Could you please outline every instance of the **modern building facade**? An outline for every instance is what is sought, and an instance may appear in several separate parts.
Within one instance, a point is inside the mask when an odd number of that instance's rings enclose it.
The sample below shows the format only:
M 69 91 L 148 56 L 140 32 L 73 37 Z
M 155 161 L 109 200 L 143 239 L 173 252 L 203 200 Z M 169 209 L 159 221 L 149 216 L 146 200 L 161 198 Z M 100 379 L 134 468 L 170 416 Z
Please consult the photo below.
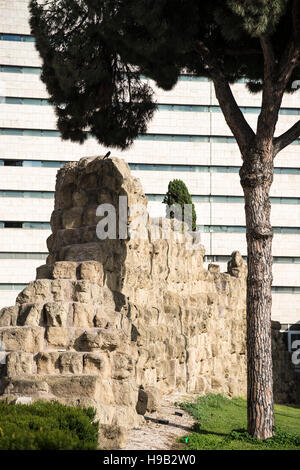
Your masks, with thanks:
M 0 250 L 0 307 L 13 304 L 18 291 L 35 276 L 35 268 L 43 263 L 47 255 L 46 240 L 50 233 L 49 221 L 53 207 L 56 170 L 65 163 L 82 157 L 105 154 L 108 149 L 101 147 L 92 137 L 83 145 L 62 141 L 57 130 L 54 112 L 47 100 L 47 92 L 39 77 L 41 64 L 28 23 L 28 0 L 0 0 Z M 125 152 L 112 150 L 112 154 L 125 159 L 141 182 L 149 199 L 150 214 L 164 216 L 165 210 L 162 200 L 170 180 L 178 178 L 184 181 L 193 197 L 203 242 L 206 248 L 206 262 L 218 262 L 224 268 L 230 253 L 235 249 L 246 255 L 245 221 L 243 195 L 239 180 L 240 154 L 236 143 L 220 111 L 211 81 L 183 74 L 172 92 L 156 91 L 158 110 L 149 126 L 147 134 L 139 137 L 131 148 Z M 272 188 L 272 223 L 274 227 L 274 249 L 273 318 L 285 325 L 300 322 L 300 139 L 276 156 L 274 182 Z M 254 127 L 259 113 L 260 95 L 249 95 L 243 82 L 233 85 L 233 91 L 249 123 Z M 282 133 L 300 118 L 300 91 L 292 95 L 285 96 L 277 127 L 277 134 Z

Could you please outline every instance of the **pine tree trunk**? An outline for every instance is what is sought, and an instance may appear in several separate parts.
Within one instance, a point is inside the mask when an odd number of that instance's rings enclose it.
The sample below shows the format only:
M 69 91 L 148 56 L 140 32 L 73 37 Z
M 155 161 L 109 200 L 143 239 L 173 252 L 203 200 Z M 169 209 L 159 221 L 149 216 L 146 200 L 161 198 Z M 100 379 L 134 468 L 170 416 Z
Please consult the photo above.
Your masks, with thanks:
M 271 295 L 272 277 L 272 245 L 273 233 L 270 221 L 270 215 L 271 209 L 269 193 L 273 178 L 273 157 L 272 152 L 253 149 L 244 158 L 244 163 L 240 172 L 242 186 L 244 191 L 245 201 L 248 264 L 247 287 L 247 372 L 248 432 L 253 436 L 259 439 L 265 439 L 273 436 L 274 432 L 272 356 L 271 345 L 271 311 L 272 299 Z

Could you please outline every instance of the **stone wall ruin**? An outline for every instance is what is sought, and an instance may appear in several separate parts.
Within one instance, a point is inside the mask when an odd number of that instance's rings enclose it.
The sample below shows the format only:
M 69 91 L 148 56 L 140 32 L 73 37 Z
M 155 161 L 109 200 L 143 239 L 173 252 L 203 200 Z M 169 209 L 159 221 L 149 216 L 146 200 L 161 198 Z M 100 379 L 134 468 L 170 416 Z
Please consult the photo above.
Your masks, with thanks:
M 145 239 L 132 238 L 99 240 L 96 233 L 97 218 L 96 209 L 99 204 L 112 204 L 118 208 L 119 196 L 127 196 L 129 209 L 138 204 L 147 210 L 147 199 L 139 181 L 131 175 L 128 165 L 121 159 L 84 158 L 78 162 L 65 165 L 57 174 L 55 206 L 51 219 L 52 234 L 47 241 L 49 253 L 46 264 L 38 268 L 36 278 L 17 297 L 15 306 L 5 308 L 0 311 L 0 340 L 5 350 L 5 360 L 0 369 L 0 394 L 2 399 L 14 401 L 21 397 L 50 400 L 55 399 L 68 404 L 95 407 L 100 424 L 127 427 L 137 426 L 147 408 L 150 412 L 160 395 L 176 391 L 202 393 L 224 393 L 230 396 L 246 396 L 245 302 L 246 266 L 239 252 L 234 252 L 226 273 L 221 273 L 218 266 L 210 265 L 207 271 L 203 266 L 204 247 L 195 242 L 198 235 L 171 231 L 171 238 L 164 238 L 166 226 L 161 226 L 163 220 L 153 220 L 147 215 L 146 234 Z M 283 360 L 278 351 L 283 351 L 278 328 L 275 324 L 274 329 L 275 396 L 281 401 L 296 401 L 296 384 L 288 356 Z M 276 376 L 276 364 L 280 362 L 280 373 Z M 153 223 L 160 238 L 153 236 Z M 137 214 L 129 217 L 130 223 Z

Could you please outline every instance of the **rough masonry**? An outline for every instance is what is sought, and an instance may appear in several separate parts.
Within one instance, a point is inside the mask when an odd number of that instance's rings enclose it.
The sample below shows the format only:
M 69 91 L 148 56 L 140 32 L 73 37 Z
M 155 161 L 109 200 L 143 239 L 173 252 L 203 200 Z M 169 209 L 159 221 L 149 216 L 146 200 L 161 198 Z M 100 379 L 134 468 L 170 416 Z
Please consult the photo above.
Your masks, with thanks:
M 138 424 L 146 410 L 151 411 L 157 409 L 160 394 L 176 390 L 199 393 L 217 392 L 235 396 L 246 395 L 245 299 L 246 267 L 240 254 L 234 251 L 226 273 L 221 273 L 218 266 L 210 265 L 207 271 L 203 266 L 204 247 L 199 244 L 199 234 L 182 232 L 175 223 L 164 219 L 152 220 L 147 213 L 147 199 L 139 181 L 132 176 L 126 163 L 118 158 L 105 159 L 99 157 L 82 159 L 77 163 L 66 164 L 57 174 L 55 206 L 51 219 L 52 234 L 47 241 L 49 253 L 47 264 L 38 268 L 36 278 L 17 297 L 15 306 L 5 308 L 0 311 L 0 341 L 6 357 L 0 369 L 1 377 L 0 390 L 1 398 L 14 401 L 21 397 L 56 399 L 68 404 L 96 407 L 97 417 L 108 433 L 112 425 L 128 428 Z M 120 239 L 98 239 L 95 227 L 102 217 L 95 215 L 98 204 L 112 204 L 116 209 L 116 220 L 119 221 L 119 196 L 127 196 L 131 227 L 137 227 L 142 212 L 146 221 L 143 239 L 134 237 L 135 228 L 131 228 L 131 237 Z M 293 369 L 278 330 L 278 325 L 274 324 L 274 356 L 275 396 L 280 401 L 296 401 L 296 383 Z M 276 363 L 280 371 L 276 376 Z

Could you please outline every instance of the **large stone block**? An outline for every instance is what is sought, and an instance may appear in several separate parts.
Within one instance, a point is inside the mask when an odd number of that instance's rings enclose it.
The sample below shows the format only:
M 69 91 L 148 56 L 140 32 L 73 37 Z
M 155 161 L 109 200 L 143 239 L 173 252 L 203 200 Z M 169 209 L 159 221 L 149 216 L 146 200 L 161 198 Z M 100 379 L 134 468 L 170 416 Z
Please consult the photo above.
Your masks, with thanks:
M 65 327 L 71 324 L 71 310 L 72 304 L 67 302 L 52 302 L 50 303 L 46 303 L 44 306 L 45 321 L 47 326 L 56 327 Z
M 44 351 L 46 352 L 40 352 L 36 355 L 35 359 L 37 368 L 37 373 L 41 375 L 56 374 L 60 372 L 59 365 L 59 363 L 60 353 L 51 351 L 52 352 L 48 352 Z
M 46 265 L 42 265 L 36 268 L 36 279 L 52 279 L 52 274 L 53 266 L 48 264 L 44 264 Z
M 32 304 L 21 304 L 20 306 L 17 324 L 21 326 L 38 326 L 42 324 L 43 319 L 42 312 L 43 308 L 43 304 L 41 303 L 36 303 Z
M 93 261 L 86 261 L 81 263 L 79 267 L 80 279 L 89 281 L 92 283 L 98 284 L 103 287 L 103 275 L 104 277 L 103 267 L 100 263 Z
M 74 327 L 90 327 L 97 326 L 94 321 L 95 315 L 95 307 L 94 303 L 86 303 L 74 302 L 73 305 L 73 319 Z
M 98 441 L 99 445 L 99 449 L 104 450 L 111 450 L 111 449 L 115 450 L 122 449 L 126 447 L 127 437 L 127 428 L 125 427 L 114 424 L 101 424 L 99 427 L 99 439 Z
M 53 278 L 56 279 L 71 279 L 76 280 L 76 275 L 77 263 L 68 261 L 59 261 L 54 264 L 53 269 Z
M 19 309 L 19 305 L 14 305 L 16 306 L 9 307 L 5 307 L 0 310 L 0 327 L 12 326 L 16 326 L 17 325 L 17 321 Z
M 46 378 L 46 380 L 49 388 L 49 392 L 58 398 L 65 397 L 83 397 L 94 398 L 96 399 L 101 396 L 100 394 L 104 387 L 97 376 L 93 375 L 89 376 L 90 375 L 51 375 Z
M 31 375 L 23 378 L 22 377 L 6 379 L 2 385 L 3 395 L 22 396 L 42 398 L 45 398 L 49 396 L 49 389 L 48 385 L 46 381 L 43 377 Z
M 47 344 L 49 349 L 55 349 L 60 348 L 67 349 L 70 345 L 72 341 L 72 333 L 73 333 L 69 328 L 65 327 L 48 327 L 46 330 L 46 334 Z
M 36 366 L 33 358 L 33 354 L 26 352 L 12 352 L 7 355 L 6 363 L 7 369 L 7 376 L 12 377 L 35 374 L 36 370 Z
M 120 380 L 125 379 L 131 376 L 134 368 L 134 362 L 132 356 L 129 355 L 122 352 L 116 352 L 113 358 L 113 378 Z
M 59 364 L 61 373 L 64 374 L 76 374 L 74 375 L 82 374 L 83 370 L 83 356 L 81 353 L 75 352 L 66 352 L 60 354 L 60 360 Z
M 44 328 L 41 327 L 23 326 L 16 327 L 0 328 L 0 339 L 4 348 L 7 352 L 14 351 L 22 351 L 30 353 L 35 353 L 42 350 L 44 346 Z
M 97 352 L 90 352 L 84 354 L 83 362 L 84 366 L 84 373 L 89 375 L 98 374 L 103 378 L 107 378 L 112 377 L 112 371 L 111 362 L 109 358 L 106 354 Z
M 81 226 L 82 217 L 83 209 L 80 207 L 74 207 L 70 209 L 66 209 L 63 211 L 62 220 L 62 227 L 65 229 L 77 228 Z
M 51 285 L 51 280 L 45 279 L 39 279 L 28 284 L 28 285 L 17 297 L 16 302 L 21 304 L 26 303 L 40 303 L 52 300 Z
M 73 281 L 65 279 L 56 279 L 52 281 L 51 282 L 51 286 L 52 299 L 56 302 L 58 302 L 71 301 L 73 296 L 74 288 Z

